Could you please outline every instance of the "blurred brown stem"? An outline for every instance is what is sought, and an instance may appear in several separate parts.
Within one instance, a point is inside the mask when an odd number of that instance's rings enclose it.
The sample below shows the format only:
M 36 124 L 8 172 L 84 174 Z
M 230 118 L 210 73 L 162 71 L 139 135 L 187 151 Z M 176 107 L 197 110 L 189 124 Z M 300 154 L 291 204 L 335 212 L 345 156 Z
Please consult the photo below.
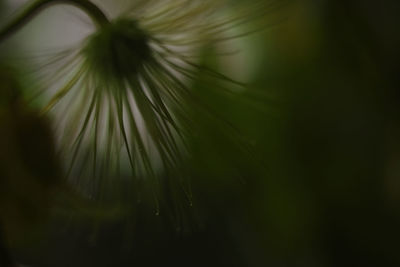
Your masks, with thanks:
M 0 266 L 9 267 L 13 267 L 15 266 L 12 260 L 12 258 L 6 246 L 5 241 L 3 230 L 1 224 L 0 225 Z

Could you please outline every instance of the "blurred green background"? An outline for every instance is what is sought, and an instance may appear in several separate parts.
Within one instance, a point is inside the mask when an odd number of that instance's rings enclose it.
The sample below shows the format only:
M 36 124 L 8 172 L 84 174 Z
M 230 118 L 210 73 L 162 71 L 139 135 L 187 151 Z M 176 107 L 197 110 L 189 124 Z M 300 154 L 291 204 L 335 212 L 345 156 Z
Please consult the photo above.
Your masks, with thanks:
M 11 247 L 11 254 L 17 261 L 32 266 L 266 266 L 298 267 L 375 266 L 400 266 L 399 226 L 400 220 L 400 124 L 398 63 L 400 59 L 399 11 L 400 3 L 394 0 L 374 1 L 293 0 L 281 2 L 261 19 L 239 26 L 237 32 L 261 28 L 258 32 L 230 42 L 224 46 L 205 49 L 201 57 L 202 64 L 247 84 L 246 88 L 231 94 L 203 85 L 213 83 L 199 73 L 193 91 L 217 114 L 231 123 L 237 131 L 228 132 L 218 121 L 204 116 L 195 109 L 191 115 L 198 123 L 196 134 L 189 141 L 191 156 L 181 167 L 191 178 L 192 204 L 178 193 L 168 190 L 160 193 L 165 200 L 158 217 L 152 205 L 145 202 L 133 205 L 134 215 L 101 223 L 97 220 L 55 215 L 42 224 L 42 229 L 32 241 Z M 92 29 L 77 26 L 71 21 L 66 27 L 66 41 L 61 37 L 56 27 L 44 26 L 62 14 L 67 20 L 77 17 L 58 7 L 41 15 L 8 42 L 1 45 L 0 59 L 5 62 L 5 55 L 27 47 L 38 47 L 47 40 L 45 48 L 78 40 Z M 128 190 L 119 192 L 122 201 L 135 202 L 137 197 Z M 0 1 L 0 16 L 10 12 L 10 1 Z M 0 180 L 15 179 L 2 174 L 10 158 L 2 157 Z M 231 48 L 240 52 L 220 58 L 217 51 Z M 109 8 L 120 3 L 98 0 L 100 6 Z M 1 220 L 8 214 L 2 205 Z M 236 5 L 248 5 L 243 1 L 231 1 Z M 5 91 L 6 83 L 2 77 L 1 88 Z M 2 119 L 2 127 L 7 127 L 6 120 Z

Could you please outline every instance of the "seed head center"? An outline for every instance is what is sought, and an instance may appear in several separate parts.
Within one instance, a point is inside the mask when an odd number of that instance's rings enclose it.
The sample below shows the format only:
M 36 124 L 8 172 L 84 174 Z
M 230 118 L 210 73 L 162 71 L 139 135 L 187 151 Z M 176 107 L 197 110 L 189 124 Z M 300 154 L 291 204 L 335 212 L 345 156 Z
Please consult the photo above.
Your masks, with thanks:
M 123 80 L 131 78 L 137 74 L 143 66 L 146 61 L 151 59 L 151 50 L 148 42 L 149 38 L 145 31 L 141 29 L 136 21 L 131 19 L 119 19 L 108 24 L 99 29 L 96 33 L 92 35 L 83 51 L 86 60 L 90 67 L 94 68 L 99 76 L 108 79 L 119 79 Z

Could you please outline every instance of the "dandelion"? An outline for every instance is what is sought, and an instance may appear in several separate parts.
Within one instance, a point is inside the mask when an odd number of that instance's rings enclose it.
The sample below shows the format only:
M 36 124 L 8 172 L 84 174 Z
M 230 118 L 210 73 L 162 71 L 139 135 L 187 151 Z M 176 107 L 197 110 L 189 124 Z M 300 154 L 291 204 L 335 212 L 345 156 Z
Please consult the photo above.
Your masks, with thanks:
M 160 188 L 160 177 L 166 174 L 176 180 L 167 183 L 177 184 L 182 190 L 190 203 L 191 195 L 184 168 L 185 157 L 191 156 L 186 144 L 187 137 L 195 135 L 196 121 L 190 117 L 190 110 L 195 109 L 216 120 L 228 131 L 232 130 L 227 122 L 220 118 L 201 101 L 191 89 L 200 73 L 205 74 L 212 81 L 204 85 L 219 90 L 229 90 L 238 84 L 225 76 L 201 66 L 196 59 L 203 50 L 219 42 L 228 40 L 236 37 L 228 33 L 232 26 L 247 21 L 249 14 L 244 11 L 236 16 L 220 16 L 229 1 L 163 0 L 134 1 L 133 6 L 122 14 L 110 20 L 99 8 L 89 1 L 83 0 L 52 1 L 36 0 L 0 34 L 0 40 L 19 28 L 33 14 L 47 5 L 61 2 L 75 5 L 88 13 L 97 26 L 96 31 L 85 39 L 78 47 L 62 53 L 53 59 L 48 66 L 55 69 L 47 79 L 48 88 L 57 87 L 56 91 L 43 109 L 43 113 L 51 113 L 57 122 L 56 130 L 60 137 L 60 150 L 63 155 L 67 174 L 71 182 L 94 198 L 101 198 L 101 194 L 113 184 L 113 180 L 129 170 L 137 186 L 143 181 L 150 183 L 157 203 L 157 192 Z

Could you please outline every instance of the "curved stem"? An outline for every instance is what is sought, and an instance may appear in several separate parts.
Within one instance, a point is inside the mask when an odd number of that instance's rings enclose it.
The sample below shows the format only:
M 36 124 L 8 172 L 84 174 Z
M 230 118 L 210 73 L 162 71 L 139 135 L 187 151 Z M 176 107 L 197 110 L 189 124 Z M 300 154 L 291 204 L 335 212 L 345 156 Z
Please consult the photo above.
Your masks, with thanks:
M 109 23 L 109 21 L 105 14 L 94 4 L 87 0 L 36 0 L 29 4 L 7 24 L 4 28 L 0 30 L 0 42 L 17 31 L 42 10 L 52 4 L 57 4 L 61 3 L 70 4 L 75 6 L 79 8 L 87 14 L 93 21 L 97 27 L 101 27 Z
M 11 256 L 8 250 L 7 250 L 3 234 L 3 231 L 1 223 L 0 224 L 0 266 L 10 267 L 14 266 Z

